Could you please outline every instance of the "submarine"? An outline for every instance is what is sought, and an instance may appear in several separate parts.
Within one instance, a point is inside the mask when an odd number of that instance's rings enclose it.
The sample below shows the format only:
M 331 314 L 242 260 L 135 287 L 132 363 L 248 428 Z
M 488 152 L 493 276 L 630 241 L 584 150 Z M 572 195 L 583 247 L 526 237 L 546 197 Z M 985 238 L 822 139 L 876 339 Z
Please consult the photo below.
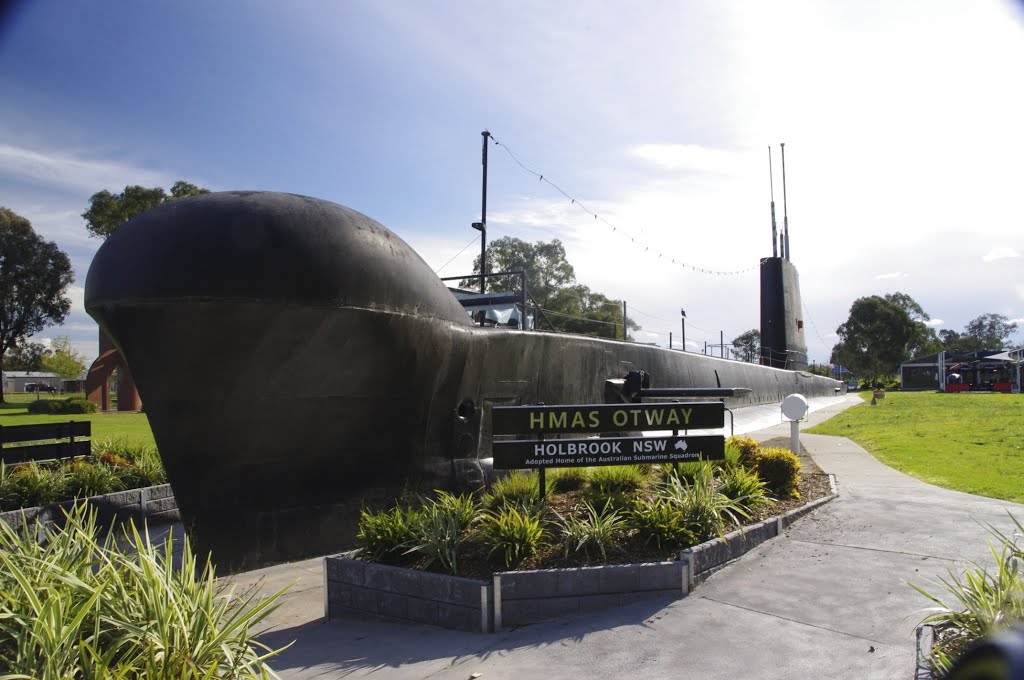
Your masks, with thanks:
M 146 211 L 123 225 L 102 244 L 91 265 L 85 287 L 85 308 L 118 348 L 134 378 L 187 530 L 199 551 L 210 552 L 219 568 L 235 571 L 327 553 L 350 544 L 361 507 L 389 501 L 410 490 L 480 487 L 491 475 L 491 408 L 501 405 L 604 403 L 609 400 L 608 384 L 633 371 L 646 371 L 654 385 L 677 387 L 741 387 L 750 390 L 724 400 L 729 408 L 780 401 L 790 393 L 828 397 L 846 389 L 840 382 L 798 370 L 728 360 L 653 346 L 586 336 L 476 325 L 457 298 L 410 246 L 384 226 L 355 210 L 317 198 L 275 192 L 219 192 L 175 200 Z M 786 300 L 769 308 L 788 315 L 800 297 L 794 281 L 778 278 L 789 269 L 773 266 L 769 294 Z M 781 319 L 778 327 L 795 328 L 793 319 Z

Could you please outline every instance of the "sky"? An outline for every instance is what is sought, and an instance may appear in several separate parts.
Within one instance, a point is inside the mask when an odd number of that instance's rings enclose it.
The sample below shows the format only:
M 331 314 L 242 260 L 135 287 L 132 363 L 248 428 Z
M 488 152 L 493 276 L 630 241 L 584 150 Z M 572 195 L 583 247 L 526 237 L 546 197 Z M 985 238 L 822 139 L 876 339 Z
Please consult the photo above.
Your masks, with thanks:
M 168 188 L 179 178 L 215 190 L 257 189 L 298 193 L 341 203 L 381 222 L 410 244 L 441 277 L 469 273 L 479 249 L 482 131 L 489 130 L 487 238 L 561 239 L 579 282 L 626 304 L 641 342 L 679 345 L 680 309 L 686 309 L 686 348 L 695 352 L 759 326 L 759 259 L 772 255 L 770 204 L 773 187 L 779 224 L 788 215 L 791 259 L 799 271 L 810 360 L 825 363 L 854 299 L 900 291 L 919 301 L 936 329 L 962 330 L 973 317 L 992 312 L 1024 324 L 1024 5 L 998 0 L 846 0 L 585 2 L 400 0 L 176 2 L 36 0 L 17 3 L 0 18 L 0 204 L 30 219 L 37 232 L 67 251 L 77 272 L 65 325 L 44 330 L 35 341 L 66 335 L 87 359 L 97 356 L 97 327 L 83 309 L 83 285 L 99 240 L 88 235 L 82 215 L 93 192 L 136 184 Z M 786 150 L 786 202 L 782 190 L 780 143 Z

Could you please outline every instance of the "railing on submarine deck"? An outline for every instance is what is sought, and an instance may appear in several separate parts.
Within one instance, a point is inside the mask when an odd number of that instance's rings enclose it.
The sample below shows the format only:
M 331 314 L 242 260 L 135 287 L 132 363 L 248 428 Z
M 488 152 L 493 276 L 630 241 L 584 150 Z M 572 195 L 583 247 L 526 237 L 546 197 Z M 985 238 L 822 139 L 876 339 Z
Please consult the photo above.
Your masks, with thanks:
M 609 402 L 611 397 L 616 397 L 624 402 L 641 403 L 645 397 L 656 398 L 699 397 L 720 398 L 723 402 L 723 407 L 730 417 L 730 437 L 735 435 L 735 418 L 732 409 L 724 405 L 724 399 L 744 396 L 752 392 L 751 388 L 743 387 L 672 387 L 650 388 L 650 375 L 645 371 L 632 370 L 622 379 L 610 379 L 605 381 L 605 401 Z
M 517 328 L 528 328 L 528 300 L 532 300 L 528 293 L 525 270 L 512 270 L 483 274 L 484 279 L 515 276 L 519 278 L 520 292 L 502 291 L 491 293 L 475 293 L 457 288 L 448 287 L 454 294 L 457 290 L 461 294 L 456 296 L 460 303 L 467 308 L 478 307 L 481 311 L 479 321 L 480 325 L 485 325 L 485 315 L 483 309 L 488 306 L 509 305 L 520 305 L 522 310 L 521 320 L 516 323 Z M 481 275 L 477 273 L 472 275 L 465 275 L 442 277 L 440 281 L 466 281 L 472 279 L 480 280 Z M 551 329 L 555 331 L 555 326 L 534 300 L 534 307 L 536 314 L 543 318 Z

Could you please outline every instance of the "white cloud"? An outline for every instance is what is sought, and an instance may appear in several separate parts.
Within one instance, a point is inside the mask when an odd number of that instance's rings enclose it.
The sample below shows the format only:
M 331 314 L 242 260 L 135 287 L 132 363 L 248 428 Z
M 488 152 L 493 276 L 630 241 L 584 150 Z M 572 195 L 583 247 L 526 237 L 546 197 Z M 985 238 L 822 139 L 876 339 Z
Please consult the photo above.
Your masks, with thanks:
M 627 149 L 628 154 L 667 170 L 687 172 L 709 172 L 723 174 L 733 174 L 737 167 L 737 153 L 693 144 L 643 144 Z
M 99 188 L 120 189 L 129 184 L 140 184 L 148 186 L 169 186 L 174 180 L 167 174 L 122 162 L 103 159 L 79 158 L 62 151 L 32 149 L 0 143 L 0 175 L 55 188 L 91 194 Z
M 889 273 L 881 274 L 875 276 L 874 278 L 880 280 L 890 279 L 905 278 L 909 277 L 909 274 L 904 272 L 893 272 Z
M 927 326 L 938 326 L 945 325 L 945 321 L 941 319 L 935 318 L 930 319 L 924 322 Z
M 996 247 L 991 250 L 980 258 L 986 262 L 991 262 L 996 260 L 1017 258 L 1021 255 L 1014 248 L 1006 247 Z

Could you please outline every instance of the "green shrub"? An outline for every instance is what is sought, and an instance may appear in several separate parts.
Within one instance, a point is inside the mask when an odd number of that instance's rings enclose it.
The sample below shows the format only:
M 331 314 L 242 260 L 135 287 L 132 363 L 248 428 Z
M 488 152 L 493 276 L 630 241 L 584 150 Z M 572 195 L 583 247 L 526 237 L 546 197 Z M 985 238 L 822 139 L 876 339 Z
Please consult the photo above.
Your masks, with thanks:
M 521 470 L 516 470 L 511 473 L 497 480 L 483 499 L 484 506 L 488 508 L 498 508 L 504 505 L 513 504 L 528 510 L 537 507 L 540 501 L 540 496 L 538 476 L 532 472 Z
M 566 556 L 574 552 L 582 552 L 589 557 L 589 550 L 592 546 L 599 551 L 603 559 L 607 560 L 607 550 L 614 542 L 626 525 L 625 517 L 617 510 L 605 505 L 601 511 L 597 511 L 592 503 L 585 502 L 581 512 L 576 512 L 565 517 L 556 511 L 562 540 Z
M 65 400 L 61 412 L 63 414 L 87 414 L 96 413 L 100 410 L 98 406 L 85 398 L 77 397 L 73 397 Z
M 498 510 L 488 511 L 481 520 L 481 539 L 485 546 L 489 546 L 491 555 L 496 551 L 501 553 L 506 568 L 513 568 L 527 557 L 535 553 L 543 542 L 543 525 L 539 515 L 521 512 L 513 505 L 507 505 Z
M 798 490 L 801 465 L 798 457 L 790 451 L 780 448 L 769 448 L 759 450 L 754 460 L 756 473 L 760 479 L 764 481 L 770 491 L 781 498 L 800 498 Z
M 357 542 L 361 552 L 373 561 L 388 564 L 400 564 L 414 541 L 415 529 L 419 522 L 418 512 L 410 508 L 404 509 L 397 506 L 388 511 L 376 512 L 365 509 L 361 509 L 357 538 Z
M 407 553 L 419 553 L 424 559 L 424 568 L 439 562 L 445 571 L 451 574 L 457 574 L 459 552 L 467 537 L 466 531 L 476 514 L 477 506 L 471 496 L 462 496 L 456 497 L 446 492 L 439 492 L 436 499 L 428 500 L 419 513 L 413 528 L 414 537 Z M 466 510 L 472 506 L 472 514 Z
M 171 539 L 156 547 L 130 524 L 118 541 L 111 532 L 101 541 L 96 530 L 96 513 L 82 504 L 69 511 L 64 530 L 45 529 L 43 542 L 36 541 L 37 527 L 27 525 L 21 533 L 0 522 L 0 666 L 9 677 L 54 678 L 178 678 L 189 680 L 214 677 L 251 678 L 273 677 L 265 661 L 277 652 L 257 641 L 260 624 L 275 610 L 284 589 L 260 601 L 252 594 L 236 598 L 232 592 L 220 592 L 211 563 L 199 564 L 186 538 L 177 559 Z
M 767 486 L 764 481 L 759 478 L 756 473 L 738 464 L 723 467 L 719 475 L 719 491 L 727 497 L 739 503 L 747 510 L 752 510 L 762 505 L 775 503 L 774 499 L 768 494 Z
M 55 502 L 63 497 L 65 486 L 65 474 L 62 468 L 33 462 L 8 468 L 0 494 L 0 509 L 9 510 L 45 505 Z
M 63 401 L 56 399 L 39 399 L 29 402 L 27 408 L 27 413 L 35 415 L 56 415 L 62 413 Z
M 628 525 L 636 530 L 645 543 L 654 543 L 658 549 L 665 548 L 682 548 L 694 545 L 697 541 L 696 535 L 685 526 L 685 520 L 682 509 L 677 505 L 663 498 L 659 498 L 652 501 L 635 500 L 628 517 Z
M 122 489 L 124 485 L 112 468 L 102 463 L 91 463 L 84 460 L 75 460 L 67 469 L 65 479 L 64 494 L 76 498 L 82 498 L 110 493 Z
M 666 480 L 671 476 L 678 477 L 680 480 L 687 481 L 693 480 L 698 473 L 706 466 L 711 464 L 703 461 L 689 461 L 678 463 L 674 465 L 666 465 L 662 467 L 663 479 Z
M 38 399 L 28 403 L 27 412 L 34 415 L 88 414 L 98 412 L 98 407 L 86 399 L 79 397 L 74 397 L 66 399 Z
M 735 462 L 752 469 L 754 466 L 754 461 L 761 448 L 759 443 L 750 437 L 742 436 L 732 436 L 726 442 L 726 457 L 727 463 L 732 461 L 730 458 L 730 450 L 734 451 Z
M 552 491 L 563 492 L 577 490 L 581 488 L 586 482 L 588 478 L 587 469 L 578 467 L 573 467 L 569 468 L 552 468 L 547 470 L 547 483 Z

